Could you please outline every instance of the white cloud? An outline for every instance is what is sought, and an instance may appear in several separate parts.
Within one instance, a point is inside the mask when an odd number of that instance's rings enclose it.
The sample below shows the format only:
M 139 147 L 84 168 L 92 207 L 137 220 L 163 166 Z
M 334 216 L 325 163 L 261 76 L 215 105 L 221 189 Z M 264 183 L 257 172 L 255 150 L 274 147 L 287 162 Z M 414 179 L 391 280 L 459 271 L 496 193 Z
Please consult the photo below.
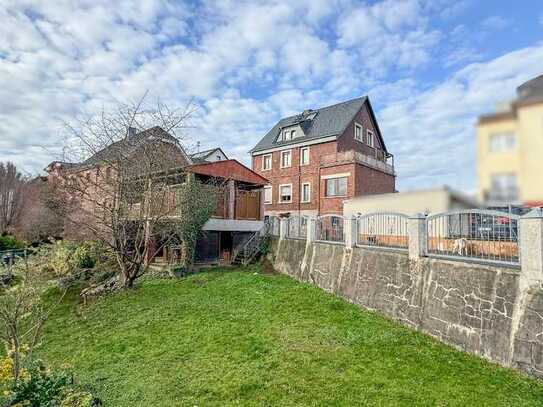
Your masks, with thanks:
M 501 16 L 491 16 L 481 21 L 481 26 L 486 30 L 493 31 L 497 31 L 502 30 L 510 26 L 511 22 L 507 19 Z
M 371 5 L 363 5 L 347 11 L 338 22 L 338 41 L 339 45 L 357 53 L 370 73 L 381 77 L 392 68 L 415 68 L 425 64 L 430 60 L 431 50 L 438 42 L 441 36 L 440 32 L 429 28 L 428 24 L 429 18 L 422 3 L 417 0 L 387 0 Z
M 491 108 L 496 96 L 510 98 L 515 87 L 539 68 L 537 57 L 541 58 L 541 47 L 532 47 L 489 61 L 472 64 L 440 82 L 435 76 L 432 83 L 421 83 L 418 70 L 434 66 L 461 67 L 483 57 L 466 39 L 471 33 L 459 23 L 452 36 L 445 36 L 433 23 L 436 18 L 456 18 L 469 4 L 450 9 L 446 0 L 385 0 L 367 4 L 348 0 L 250 1 L 206 0 L 194 5 L 178 1 L 156 0 L 111 2 L 106 0 L 86 1 L 76 5 L 68 0 L 49 2 L 23 0 L 7 2 L 0 10 L 0 81 L 0 160 L 9 159 L 30 170 L 39 171 L 62 147 L 59 133 L 63 120 L 69 120 L 79 111 L 95 111 L 114 102 L 138 99 L 147 89 L 167 103 L 182 105 L 193 96 L 201 106 L 190 134 L 202 143 L 202 148 L 220 145 L 231 156 L 248 163 L 247 152 L 280 117 L 358 96 L 369 91 L 390 149 L 397 157 L 400 187 L 453 181 L 471 188 L 474 175 L 468 172 L 473 164 L 473 122 L 477 114 Z M 455 161 L 447 158 L 453 153 L 459 155 Z M 443 45 L 447 40 L 453 45 L 448 48 Z
M 419 187 L 448 183 L 457 188 L 469 190 L 475 186 L 475 125 L 478 115 L 491 112 L 497 102 L 512 99 L 515 95 L 515 90 L 518 85 L 540 73 L 540 62 L 543 57 L 543 44 L 512 52 L 495 59 L 482 63 L 474 63 L 458 71 L 445 81 L 425 90 L 411 93 L 408 98 L 389 104 L 379 112 L 380 122 L 390 149 L 395 155 L 399 174 L 400 188 Z

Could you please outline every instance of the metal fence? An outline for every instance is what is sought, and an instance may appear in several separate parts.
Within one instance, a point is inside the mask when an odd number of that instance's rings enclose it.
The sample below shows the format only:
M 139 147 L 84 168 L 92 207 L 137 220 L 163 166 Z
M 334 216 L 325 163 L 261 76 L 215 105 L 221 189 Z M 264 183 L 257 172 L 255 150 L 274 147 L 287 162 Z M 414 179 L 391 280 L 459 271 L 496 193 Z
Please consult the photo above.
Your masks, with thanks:
M 519 264 L 520 258 L 518 237 L 519 233 L 519 216 L 497 211 L 477 210 L 467 210 L 465 211 L 450 212 L 433 215 L 427 218 L 428 254 L 465 258 L 470 258 L 502 263 Z
M 357 220 L 357 244 L 363 246 L 389 247 L 391 248 L 408 249 L 408 216 L 398 213 L 373 213 L 361 216 Z
M 343 216 L 339 215 L 321 215 L 316 218 L 315 226 L 316 240 L 324 241 L 337 242 L 345 242 L 344 231 L 344 220 Z
M 288 222 L 287 235 L 288 238 L 307 239 L 308 217 L 306 216 L 290 216 L 287 221 Z
M 280 218 L 276 216 L 270 216 L 265 220 L 267 233 L 271 235 L 272 236 L 279 236 L 280 234 Z

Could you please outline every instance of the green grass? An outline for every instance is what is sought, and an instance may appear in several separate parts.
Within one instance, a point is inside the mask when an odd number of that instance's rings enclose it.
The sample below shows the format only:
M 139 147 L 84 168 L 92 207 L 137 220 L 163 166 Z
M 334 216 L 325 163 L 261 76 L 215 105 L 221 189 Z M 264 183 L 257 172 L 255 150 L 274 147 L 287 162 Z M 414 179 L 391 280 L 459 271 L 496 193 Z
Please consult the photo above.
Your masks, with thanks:
M 367 312 L 309 285 L 301 284 L 287 277 L 257 274 L 252 271 L 211 271 L 179 280 L 147 280 L 134 292 L 112 295 L 84 308 L 75 304 L 76 294 L 68 298 L 47 323 L 40 355 L 53 365 L 71 364 L 79 380 L 93 389 L 107 406 L 112 406 L 305 405 L 340 406 L 365 405 L 390 406 L 515 406 L 543 404 L 543 383 L 453 349 L 374 313 Z

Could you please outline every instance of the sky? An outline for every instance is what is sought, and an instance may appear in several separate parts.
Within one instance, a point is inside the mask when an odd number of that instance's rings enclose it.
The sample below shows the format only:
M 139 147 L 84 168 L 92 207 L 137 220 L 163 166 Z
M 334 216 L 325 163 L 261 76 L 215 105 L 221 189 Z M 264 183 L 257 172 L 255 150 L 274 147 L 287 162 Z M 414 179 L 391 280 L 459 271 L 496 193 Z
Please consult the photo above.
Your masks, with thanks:
M 28 174 L 37 174 L 51 161 L 61 157 L 64 124 L 75 119 L 81 112 L 92 113 L 141 98 L 145 92 L 172 107 L 183 106 L 191 99 L 198 107 L 186 137 L 192 147 L 199 140 L 202 149 L 219 146 L 231 157 L 250 164 L 249 151 L 281 117 L 369 94 L 389 152 L 394 153 L 399 191 L 445 185 L 471 193 L 476 188 L 476 161 L 475 126 L 478 115 L 494 111 L 496 104 L 513 99 L 517 85 L 543 72 L 543 0 L 398 0 L 364 1 L 343 0 L 235 1 L 225 0 L 188 2 L 159 0 L 123 1 L 54 1 L 0 0 L 0 161 L 13 161 Z

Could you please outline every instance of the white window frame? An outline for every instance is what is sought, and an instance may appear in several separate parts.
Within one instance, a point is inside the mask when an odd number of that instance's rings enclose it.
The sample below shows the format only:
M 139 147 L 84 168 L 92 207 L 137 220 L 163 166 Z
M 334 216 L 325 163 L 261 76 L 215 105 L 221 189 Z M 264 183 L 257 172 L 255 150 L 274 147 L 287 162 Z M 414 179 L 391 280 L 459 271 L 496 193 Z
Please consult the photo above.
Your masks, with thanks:
M 268 171 L 272 169 L 273 165 L 273 155 L 271 154 L 265 154 L 267 155 L 263 155 L 262 162 L 262 171 Z M 270 157 L 270 166 L 269 168 L 265 168 L 265 159 L 266 157 Z
M 263 187 L 264 191 L 263 198 L 264 204 L 272 204 L 273 202 L 273 187 L 272 185 L 268 185 Z M 270 199 L 268 200 L 266 200 L 266 190 L 269 190 L 270 192 Z
M 354 139 L 360 142 L 364 142 L 364 135 L 363 126 L 360 124 L 356 122 L 355 121 L 354 128 Z M 357 137 L 357 129 L 360 129 L 360 138 Z
M 279 184 L 278 189 L 278 204 L 285 204 L 292 203 L 293 201 L 293 194 L 292 183 L 288 184 Z M 282 187 L 290 187 L 290 192 L 291 190 L 290 196 L 290 200 L 288 201 L 282 201 L 282 193 L 281 191 Z
M 300 149 L 300 158 L 299 156 L 301 166 L 309 165 L 310 163 L 310 148 L 308 147 L 303 147 L 301 148 Z M 303 152 L 306 151 L 307 151 L 307 162 L 304 163 L 303 160 Z
M 367 145 L 373 148 L 375 148 L 375 144 L 374 133 L 372 130 L 368 129 L 366 129 L 366 135 L 367 139 L 366 141 Z
M 310 203 L 311 201 L 311 183 L 309 182 L 304 182 L 301 184 L 300 193 L 300 203 Z M 303 190 L 306 185 L 308 186 L 308 199 L 304 201 L 304 197 Z
M 292 150 L 290 149 L 288 150 L 284 150 L 280 152 L 280 168 L 288 168 L 292 166 Z M 283 155 L 286 154 L 287 152 L 290 156 L 289 161 L 289 165 L 284 166 L 283 163 Z

